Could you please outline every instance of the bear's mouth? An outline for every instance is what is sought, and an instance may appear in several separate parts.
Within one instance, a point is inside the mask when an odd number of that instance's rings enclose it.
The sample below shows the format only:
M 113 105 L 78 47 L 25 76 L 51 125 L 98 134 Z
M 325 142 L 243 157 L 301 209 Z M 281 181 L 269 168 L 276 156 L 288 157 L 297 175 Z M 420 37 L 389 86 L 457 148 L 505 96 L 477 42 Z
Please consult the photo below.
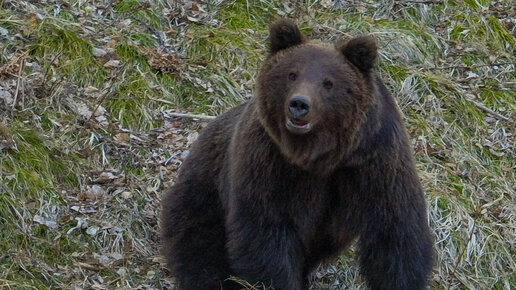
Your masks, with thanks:
M 286 126 L 289 131 L 295 134 L 302 134 L 306 133 L 310 131 L 312 127 L 312 124 L 296 118 L 287 118 Z

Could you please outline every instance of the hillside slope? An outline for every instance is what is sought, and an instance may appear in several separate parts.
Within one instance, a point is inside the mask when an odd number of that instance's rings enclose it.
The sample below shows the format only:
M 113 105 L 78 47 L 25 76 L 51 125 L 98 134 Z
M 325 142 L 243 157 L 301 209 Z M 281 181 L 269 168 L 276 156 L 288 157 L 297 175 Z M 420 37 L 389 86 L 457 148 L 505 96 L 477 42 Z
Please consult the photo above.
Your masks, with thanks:
M 514 145 L 516 102 L 516 7 L 512 0 L 489 1 L 485 0 L 361 1 L 216 1 L 202 2 L 151 0 L 92 0 L 80 1 L 44 0 L 0 0 L 0 288 L 152 288 L 173 287 L 159 253 L 159 203 L 161 194 L 174 180 L 183 155 L 206 123 L 207 118 L 175 118 L 172 111 L 215 116 L 251 96 L 257 71 L 266 54 L 267 26 L 274 18 L 287 17 L 295 19 L 309 38 L 332 42 L 362 34 L 370 34 L 379 42 L 380 54 L 378 70 L 397 100 L 406 120 L 430 211 L 429 220 L 435 237 L 438 259 L 431 281 L 432 289 L 516 289 L 516 155 Z M 363 288 L 352 250 L 329 265 L 321 266 L 312 278 L 313 289 L 354 289 Z

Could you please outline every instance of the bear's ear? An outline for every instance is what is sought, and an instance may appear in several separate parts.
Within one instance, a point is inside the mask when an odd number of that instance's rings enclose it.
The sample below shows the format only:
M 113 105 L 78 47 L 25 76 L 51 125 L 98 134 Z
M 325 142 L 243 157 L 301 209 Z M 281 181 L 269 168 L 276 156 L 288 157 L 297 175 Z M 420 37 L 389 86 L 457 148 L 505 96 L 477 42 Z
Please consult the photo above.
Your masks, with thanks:
M 270 32 L 270 53 L 271 55 L 279 51 L 298 44 L 304 43 L 305 41 L 300 31 L 297 26 L 292 20 L 286 19 L 280 19 L 272 23 L 269 30 Z
M 377 57 L 377 46 L 375 41 L 372 37 L 368 36 L 360 36 L 350 40 L 339 48 L 339 49 L 349 61 L 355 65 L 362 73 L 366 73 L 370 72 L 374 65 Z

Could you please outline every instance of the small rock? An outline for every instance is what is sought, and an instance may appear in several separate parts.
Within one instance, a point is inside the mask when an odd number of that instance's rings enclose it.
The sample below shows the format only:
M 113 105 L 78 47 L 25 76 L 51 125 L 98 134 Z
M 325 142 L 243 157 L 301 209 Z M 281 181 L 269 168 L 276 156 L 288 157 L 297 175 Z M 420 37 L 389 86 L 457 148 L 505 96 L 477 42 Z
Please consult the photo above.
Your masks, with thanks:
M 94 56 L 99 58 L 105 56 L 107 54 L 106 50 L 98 48 L 93 47 L 95 48 L 92 49 L 92 53 Z
M 76 103 L 75 106 L 76 113 L 82 117 L 84 119 L 88 119 L 91 117 L 92 113 L 88 106 L 86 104 L 82 103 Z
M 112 261 L 111 260 L 107 255 L 94 253 L 94 257 L 98 260 L 99 263 L 105 266 L 110 265 L 108 264 Z
M 131 199 L 133 196 L 132 192 L 127 191 L 123 191 L 125 192 L 122 192 L 121 196 L 125 199 Z
M 98 232 L 99 228 L 97 227 L 89 227 L 86 231 L 86 233 L 90 235 L 91 236 L 95 236 Z
M 106 113 L 106 109 L 103 106 L 99 105 L 96 109 L 94 113 L 94 116 L 99 117 L 97 116 L 102 116 Z
M 0 90 L 0 99 L 2 99 L 4 100 L 6 104 L 10 104 L 14 101 L 12 96 L 10 92 L 5 90 Z
M 97 118 L 96 116 L 97 123 L 98 121 L 100 125 L 104 127 L 107 127 L 109 124 L 106 117 L 104 116 L 98 116 Z
M 468 74 L 467 79 L 474 78 L 480 77 L 479 76 L 479 75 L 473 72 L 468 72 Z
M 9 35 L 8 34 L 8 30 L 2 27 L 0 27 L 0 35 L 5 36 Z
M 109 172 L 102 172 L 99 176 L 95 181 L 95 182 L 103 184 L 111 182 L 114 179 L 116 179 L 116 177 L 113 173 Z
M 119 260 L 123 259 L 123 255 L 119 253 L 113 252 L 115 253 L 110 253 L 111 258 L 115 260 Z
M 95 199 L 99 198 L 105 194 L 105 190 L 101 187 L 97 185 L 94 185 L 89 188 L 88 189 L 86 193 L 89 198 L 94 199 Z
M 122 268 L 124 267 L 120 268 L 116 271 L 117 274 L 121 276 L 125 276 L 127 272 L 126 268 Z

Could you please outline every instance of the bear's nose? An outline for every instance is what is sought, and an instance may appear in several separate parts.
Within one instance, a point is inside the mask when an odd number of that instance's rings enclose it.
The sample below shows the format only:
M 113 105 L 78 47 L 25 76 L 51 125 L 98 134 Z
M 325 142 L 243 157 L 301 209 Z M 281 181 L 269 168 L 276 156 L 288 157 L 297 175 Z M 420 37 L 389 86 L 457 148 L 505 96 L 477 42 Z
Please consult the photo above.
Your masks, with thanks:
M 310 110 L 310 104 L 309 100 L 303 97 L 298 96 L 291 98 L 289 105 L 289 110 L 291 114 L 292 114 L 294 118 L 300 118 L 306 115 L 307 115 Z

